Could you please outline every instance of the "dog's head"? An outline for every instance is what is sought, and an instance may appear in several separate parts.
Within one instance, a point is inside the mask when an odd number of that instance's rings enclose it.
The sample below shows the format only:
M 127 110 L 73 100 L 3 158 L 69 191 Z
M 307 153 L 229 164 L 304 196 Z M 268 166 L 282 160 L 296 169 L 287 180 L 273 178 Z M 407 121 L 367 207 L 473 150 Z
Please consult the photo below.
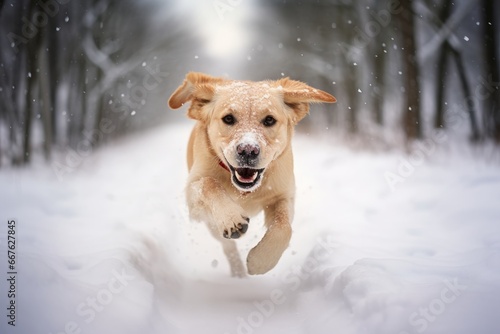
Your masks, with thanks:
M 309 111 L 309 103 L 320 102 L 336 102 L 335 98 L 326 92 L 313 88 L 301 82 L 286 78 L 275 81 L 262 81 L 258 82 L 230 80 L 212 77 L 204 74 L 191 72 L 187 74 L 183 84 L 170 96 L 169 105 L 172 109 L 177 109 L 187 102 L 192 101 L 187 116 L 203 123 L 207 130 L 208 139 L 213 150 L 222 164 L 230 169 L 233 186 L 242 191 L 253 191 L 259 187 L 265 171 L 272 161 L 281 155 L 290 142 L 293 128 Z

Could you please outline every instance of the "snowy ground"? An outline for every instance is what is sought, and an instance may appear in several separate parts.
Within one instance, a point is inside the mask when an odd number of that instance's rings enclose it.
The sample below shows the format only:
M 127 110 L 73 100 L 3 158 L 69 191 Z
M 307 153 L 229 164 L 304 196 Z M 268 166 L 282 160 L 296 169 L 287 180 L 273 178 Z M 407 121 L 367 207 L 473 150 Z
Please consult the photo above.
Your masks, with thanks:
M 292 242 L 278 266 L 267 275 L 242 279 L 231 278 L 220 247 L 209 235 L 205 226 L 188 220 L 183 191 L 186 175 L 184 153 L 190 126 L 185 123 L 160 127 L 148 133 L 135 135 L 83 158 L 74 169 L 59 178 L 52 168 L 41 165 L 19 170 L 0 169 L 0 271 L 1 333 L 343 333 L 391 334 L 418 333 L 500 333 L 500 170 L 497 165 L 470 156 L 449 155 L 443 146 L 406 157 L 400 153 L 357 152 L 337 146 L 328 145 L 326 140 L 298 135 L 294 140 L 297 186 L 297 201 Z M 7 325 L 7 222 L 14 218 L 17 225 L 16 271 L 16 327 Z M 238 242 L 244 257 L 262 234 L 262 217 L 253 218 L 246 236 Z

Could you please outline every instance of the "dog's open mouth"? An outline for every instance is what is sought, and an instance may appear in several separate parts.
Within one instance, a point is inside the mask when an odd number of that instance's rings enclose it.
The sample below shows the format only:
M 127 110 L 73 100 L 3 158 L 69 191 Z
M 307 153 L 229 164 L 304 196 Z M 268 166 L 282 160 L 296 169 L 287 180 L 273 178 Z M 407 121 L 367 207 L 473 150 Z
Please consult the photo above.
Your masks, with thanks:
M 260 169 L 256 169 L 247 167 L 241 168 L 236 168 L 230 165 L 229 166 L 231 171 L 233 184 L 239 188 L 250 191 L 260 184 L 261 178 L 263 173 L 265 169 L 264 168 Z

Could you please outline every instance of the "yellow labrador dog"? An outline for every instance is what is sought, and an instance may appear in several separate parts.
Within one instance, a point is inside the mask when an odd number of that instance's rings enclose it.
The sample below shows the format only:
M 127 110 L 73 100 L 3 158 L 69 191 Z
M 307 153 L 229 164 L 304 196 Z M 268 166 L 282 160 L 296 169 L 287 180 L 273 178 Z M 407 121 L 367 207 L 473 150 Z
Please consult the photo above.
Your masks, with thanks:
M 291 222 L 293 218 L 295 190 L 291 142 L 294 126 L 309 112 L 309 103 L 320 102 L 335 102 L 336 98 L 325 92 L 311 87 L 301 82 L 285 78 L 275 81 L 239 81 L 213 77 L 205 74 L 190 72 L 169 99 L 169 106 L 175 110 L 190 101 L 188 116 L 197 121 L 189 139 L 187 159 L 190 172 L 186 192 L 190 218 L 207 222 L 214 236 L 222 242 L 224 252 L 229 262 L 233 276 L 245 276 L 245 270 L 233 239 L 241 237 L 247 230 L 250 217 L 264 210 L 267 230 L 263 238 L 247 255 L 248 274 L 264 274 L 275 266 L 289 243 L 291 236 Z

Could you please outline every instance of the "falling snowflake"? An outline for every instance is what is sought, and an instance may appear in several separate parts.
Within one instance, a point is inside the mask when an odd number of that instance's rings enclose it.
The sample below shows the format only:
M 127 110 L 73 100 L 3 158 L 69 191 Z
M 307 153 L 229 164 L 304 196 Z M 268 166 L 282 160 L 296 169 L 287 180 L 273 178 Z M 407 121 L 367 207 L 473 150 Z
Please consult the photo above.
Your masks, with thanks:
M 467 41 L 469 41 L 469 37 L 468 36 L 464 36 L 464 40 Z

